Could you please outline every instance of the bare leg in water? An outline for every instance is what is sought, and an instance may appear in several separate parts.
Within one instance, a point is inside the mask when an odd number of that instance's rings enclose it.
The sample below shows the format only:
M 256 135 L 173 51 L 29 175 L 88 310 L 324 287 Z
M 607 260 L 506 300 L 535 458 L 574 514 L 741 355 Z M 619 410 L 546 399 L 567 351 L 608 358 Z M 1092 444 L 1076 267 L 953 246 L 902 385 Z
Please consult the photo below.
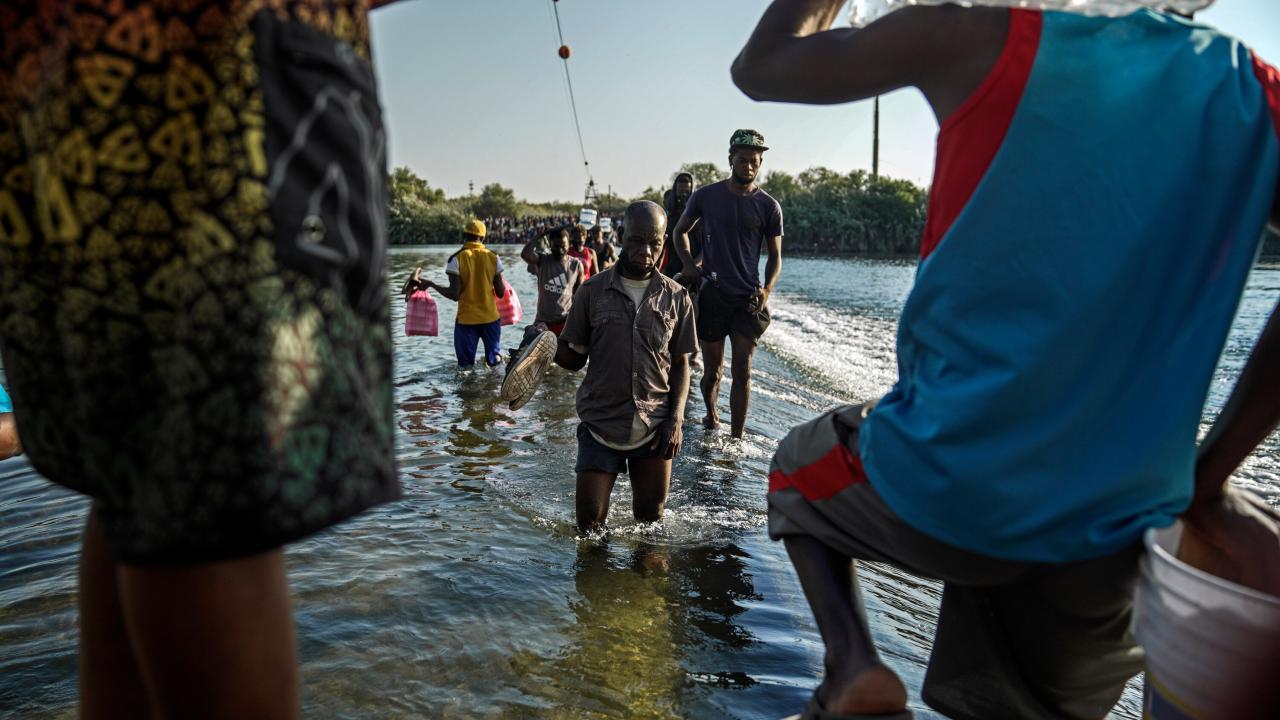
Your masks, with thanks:
M 828 712 L 839 714 L 884 714 L 904 711 L 906 707 L 906 690 L 898 676 L 881 662 L 872 640 L 852 561 L 810 536 L 785 537 L 785 545 L 815 618 L 826 648 L 824 663 L 824 679 L 816 694 L 820 703 Z
M 735 438 L 743 437 L 745 430 L 745 422 L 749 405 L 752 360 L 756 347 L 755 341 L 746 336 L 735 334 L 729 335 L 732 348 L 731 367 L 730 412 L 731 416 L 731 435 Z M 719 428 L 720 422 L 716 405 L 723 373 L 725 341 L 715 342 L 699 341 L 704 359 L 704 368 L 700 386 L 707 413 L 703 420 L 703 426 L 710 430 Z
M 180 566 L 143 566 L 119 564 L 113 558 L 95 510 L 86 525 L 80 568 L 80 661 L 81 717 L 90 720 L 125 718 L 190 718 L 194 720 L 234 717 L 291 720 L 299 716 L 296 642 L 282 550 L 278 549 L 235 560 Z
M 632 484 L 634 518 L 640 522 L 656 522 L 661 520 L 669 488 L 671 460 L 659 458 L 628 460 L 628 468 Z M 599 471 L 585 471 L 577 474 L 575 501 L 578 527 L 581 533 L 600 529 L 605 526 L 610 503 L 610 496 L 618 475 Z
M 617 475 L 600 471 L 584 471 L 577 473 L 575 494 L 576 516 L 579 532 L 584 533 L 604 528 L 607 516 L 610 502 L 610 497 Z
M 713 342 L 700 340 L 699 344 L 703 355 L 704 367 L 700 387 L 706 413 L 703 420 L 703 426 L 709 430 L 713 430 L 719 428 L 720 422 L 716 405 L 718 398 L 720 384 L 723 374 L 724 340 Z
M 660 458 L 638 459 L 629 461 L 629 472 L 632 482 L 633 504 L 633 515 L 638 522 L 656 522 L 661 520 L 669 488 L 672 460 Z
M 734 333 L 729 336 L 732 345 L 731 374 L 732 383 L 730 393 L 731 437 L 742 438 L 745 430 L 745 422 L 749 405 L 752 360 L 756 347 L 755 341 L 748 337 Z

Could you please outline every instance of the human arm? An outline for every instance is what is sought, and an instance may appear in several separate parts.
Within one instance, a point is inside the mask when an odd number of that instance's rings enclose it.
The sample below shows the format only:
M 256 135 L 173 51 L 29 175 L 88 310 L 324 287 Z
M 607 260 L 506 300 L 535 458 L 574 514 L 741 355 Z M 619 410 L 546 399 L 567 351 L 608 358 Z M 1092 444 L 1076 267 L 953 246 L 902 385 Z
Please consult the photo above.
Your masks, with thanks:
M 537 246 L 543 236 L 542 234 L 535 234 L 530 240 L 526 242 L 521 252 L 521 258 L 531 267 L 536 268 L 539 263 L 539 256 L 537 252 Z
M 0 413 L 0 461 L 20 454 L 23 452 L 18 433 L 14 414 L 10 412 Z
M 659 429 L 651 446 L 659 452 L 662 458 L 671 459 L 677 454 L 682 443 L 682 431 L 685 407 L 690 388 L 689 353 L 684 353 L 673 357 L 669 375 L 671 414 Z
M 681 260 L 682 264 L 681 272 L 684 282 L 691 286 L 697 281 L 700 275 L 701 268 L 691 256 L 691 251 L 689 234 L 701 217 L 700 212 L 699 193 L 695 192 L 678 221 L 673 231 L 674 248 Z
M 682 432 L 685 409 L 691 383 L 689 368 L 691 354 L 697 343 L 692 301 L 688 292 L 682 290 L 677 293 L 676 311 L 677 319 L 668 347 L 671 359 L 669 379 L 669 392 L 670 414 L 658 431 L 653 447 L 661 452 L 662 458 L 671 459 L 678 452 L 682 442 Z
M 503 274 L 505 270 L 505 268 L 501 258 L 495 256 L 495 273 L 492 282 L 495 297 L 500 298 L 504 297 L 506 293 L 506 282 Z
M 893 12 L 861 29 L 831 29 L 844 3 L 840 0 L 775 0 L 764 14 L 750 38 L 731 66 L 734 83 L 752 99 L 813 104 L 834 104 L 860 100 L 908 86 L 920 87 L 941 122 L 980 85 L 999 57 L 1005 43 L 1009 14 L 1004 8 L 910 7 Z
M 765 283 L 763 288 L 757 288 L 752 301 L 747 309 L 757 313 L 766 308 L 781 271 L 782 262 L 781 251 L 781 235 L 775 235 L 765 240 L 768 254 L 765 272 Z
M 450 260 L 446 270 L 446 275 L 449 281 L 449 285 L 445 287 L 429 280 L 424 281 L 427 287 L 436 289 L 442 297 L 446 298 L 452 301 L 457 302 L 462 293 L 464 287 L 464 283 L 457 268 L 457 263 L 456 258 Z
M 1225 406 L 1199 448 L 1196 461 L 1194 498 L 1183 516 L 1184 530 L 1179 556 L 1183 561 L 1225 579 L 1280 596 L 1280 513 L 1255 494 L 1229 485 L 1229 476 L 1243 461 L 1280 423 L 1280 306 L 1276 307 L 1264 329 Z
M 582 369 L 587 363 L 588 359 L 588 355 L 577 352 L 577 351 L 562 339 L 558 341 L 556 354 L 553 361 L 558 365 L 568 370 L 575 372 Z

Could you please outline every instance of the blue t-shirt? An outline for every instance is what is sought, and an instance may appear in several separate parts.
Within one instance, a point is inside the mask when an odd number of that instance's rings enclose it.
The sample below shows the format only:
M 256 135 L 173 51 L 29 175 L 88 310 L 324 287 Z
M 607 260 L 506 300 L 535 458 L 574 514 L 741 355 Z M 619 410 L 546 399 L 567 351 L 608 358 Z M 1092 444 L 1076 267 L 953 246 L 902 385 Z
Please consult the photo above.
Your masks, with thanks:
M 1238 42 L 1211 29 L 1170 15 L 1143 10 L 1117 19 L 1015 11 L 1003 60 L 976 95 L 943 124 L 938 157 L 958 157 L 999 129 L 1006 98 L 1011 116 L 986 166 L 939 162 L 929 213 L 950 206 L 958 210 L 920 267 L 902 313 L 898 338 L 899 380 L 859 429 L 861 456 L 869 481 L 900 518 L 923 532 L 960 548 L 1011 560 L 1065 562 L 1110 554 L 1138 541 L 1146 528 L 1171 524 L 1192 497 L 1197 434 L 1207 390 L 1261 239 L 1280 169 L 1280 79 Z M 977 183 L 954 199 L 954 180 L 968 175 Z
M 735 194 L 727 186 L 727 180 L 697 189 L 690 198 L 683 217 L 702 219 L 694 231 L 702 234 L 703 263 L 702 276 L 716 279 L 720 292 L 729 297 L 740 298 L 750 296 L 761 284 L 759 276 L 759 261 L 764 242 L 768 238 L 783 235 L 783 217 L 779 203 L 760 188 L 746 196 Z
M 0 384 L 0 413 L 8 413 L 13 411 L 13 407 L 10 399 L 3 386 Z

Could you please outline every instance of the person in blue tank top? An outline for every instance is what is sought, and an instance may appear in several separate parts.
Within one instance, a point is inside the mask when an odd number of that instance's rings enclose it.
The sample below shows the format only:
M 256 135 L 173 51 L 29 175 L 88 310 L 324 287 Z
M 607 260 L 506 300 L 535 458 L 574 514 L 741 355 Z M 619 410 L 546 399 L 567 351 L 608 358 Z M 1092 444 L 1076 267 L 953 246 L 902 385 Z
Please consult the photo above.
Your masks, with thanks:
M 22 449 L 13 412 L 13 405 L 4 387 L 0 384 L 0 461 L 22 453 Z
M 1175 14 L 1146 9 L 1118 18 L 991 8 L 915 7 L 894 12 L 862 29 L 830 29 L 844 3 L 839 0 L 775 0 L 732 67 L 734 81 L 753 99 L 824 104 L 854 101 L 909 85 L 921 89 L 940 122 L 935 169 L 915 285 L 904 306 L 898 332 L 898 382 L 880 400 L 836 409 L 794 429 L 779 445 L 769 475 L 769 535 L 784 541 L 827 646 L 824 680 L 810 700 L 806 717 L 909 717 L 905 687 L 875 653 L 851 560 L 877 560 L 945 583 L 938 625 L 922 695 L 926 703 L 952 718 L 1096 718 L 1105 716 L 1143 660 L 1128 628 L 1142 532 L 1183 519 L 1185 559 L 1226 578 L 1275 594 L 1280 588 L 1280 515 L 1254 495 L 1226 485 L 1229 474 L 1280 421 L 1280 313 L 1273 314 L 1218 421 L 1198 448 L 1197 432 L 1208 387 L 1268 220 L 1280 226 L 1280 75 L 1236 40 Z

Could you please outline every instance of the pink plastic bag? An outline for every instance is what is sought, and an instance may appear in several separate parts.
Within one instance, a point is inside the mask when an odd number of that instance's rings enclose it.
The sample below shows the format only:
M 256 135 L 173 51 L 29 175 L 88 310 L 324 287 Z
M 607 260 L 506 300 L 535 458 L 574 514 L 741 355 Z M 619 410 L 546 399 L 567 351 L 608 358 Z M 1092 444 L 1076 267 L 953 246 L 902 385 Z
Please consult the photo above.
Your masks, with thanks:
M 412 293 L 407 303 L 405 321 L 405 335 L 410 336 L 437 336 L 439 327 L 437 304 L 431 296 L 428 290 L 424 289 Z
M 504 326 L 511 325 L 521 320 L 523 316 L 522 306 L 518 297 L 513 287 L 504 278 L 505 292 L 504 296 L 497 299 L 497 305 L 500 315 L 500 324 Z

